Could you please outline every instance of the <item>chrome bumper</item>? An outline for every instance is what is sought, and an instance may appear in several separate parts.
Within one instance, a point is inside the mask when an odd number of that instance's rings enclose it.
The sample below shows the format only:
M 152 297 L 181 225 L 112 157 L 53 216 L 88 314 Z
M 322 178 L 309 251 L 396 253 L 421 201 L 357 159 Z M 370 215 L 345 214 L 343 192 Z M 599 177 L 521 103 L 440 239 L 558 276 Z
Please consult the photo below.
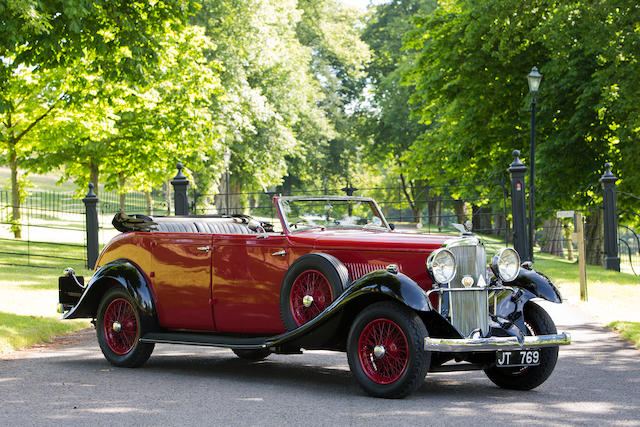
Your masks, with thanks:
M 477 338 L 457 339 L 424 337 L 424 350 L 434 352 L 471 352 L 509 350 L 519 350 L 525 348 L 550 347 L 550 346 L 567 345 L 571 343 L 571 337 L 569 333 L 564 332 L 559 334 L 534 336 L 525 336 L 524 340 L 521 344 L 516 337 L 499 337 Z

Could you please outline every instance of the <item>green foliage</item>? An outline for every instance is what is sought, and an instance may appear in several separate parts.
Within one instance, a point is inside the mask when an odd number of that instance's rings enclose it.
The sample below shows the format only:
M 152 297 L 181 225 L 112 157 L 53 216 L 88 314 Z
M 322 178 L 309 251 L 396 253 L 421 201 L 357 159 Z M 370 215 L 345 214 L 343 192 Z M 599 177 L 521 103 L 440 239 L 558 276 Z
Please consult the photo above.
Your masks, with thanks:
M 606 160 L 613 161 L 617 172 L 623 179 L 621 189 L 640 180 L 637 169 L 629 166 L 638 148 L 638 91 L 632 75 L 638 74 L 638 22 L 640 11 L 635 2 L 607 3 L 543 1 L 525 4 L 515 0 L 494 0 L 482 2 L 461 0 L 445 2 L 432 14 L 415 18 L 416 28 L 407 39 L 405 47 L 420 50 L 419 59 L 405 76 L 417 89 L 411 100 L 415 103 L 418 118 L 428 127 L 418 142 L 411 147 L 405 158 L 414 166 L 438 164 L 446 173 L 476 179 L 505 168 L 513 148 L 529 153 L 529 99 L 526 75 L 535 64 L 544 75 L 538 100 L 536 183 L 542 194 L 537 201 L 549 208 L 558 208 L 543 193 L 562 193 L 562 207 L 579 206 L 587 199 L 578 197 L 589 184 L 596 184 Z M 438 179 L 438 168 L 422 168 L 426 178 Z

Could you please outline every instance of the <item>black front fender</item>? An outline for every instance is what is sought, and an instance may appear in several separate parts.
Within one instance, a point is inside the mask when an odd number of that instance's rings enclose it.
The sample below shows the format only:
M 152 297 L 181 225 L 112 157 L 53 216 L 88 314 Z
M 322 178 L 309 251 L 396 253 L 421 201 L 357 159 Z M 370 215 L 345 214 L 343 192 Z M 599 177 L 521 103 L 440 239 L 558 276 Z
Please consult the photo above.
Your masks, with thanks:
M 506 285 L 519 287 L 528 291 L 535 296 L 556 303 L 562 303 L 562 298 L 559 290 L 547 276 L 535 270 L 529 270 L 522 267 L 517 278 L 512 282 L 507 283 Z
M 128 292 L 138 309 L 146 324 L 156 324 L 156 307 L 149 284 L 145 276 L 135 264 L 125 259 L 118 259 L 106 264 L 95 273 L 86 287 L 77 304 L 68 312 L 64 314 L 63 319 L 86 318 L 96 318 L 98 307 L 105 293 L 110 289 L 117 286 L 121 287 Z
M 351 324 L 359 312 L 365 307 L 378 301 L 389 300 L 395 301 L 420 313 L 431 313 L 433 309 L 424 291 L 410 278 L 403 274 L 379 270 L 368 274 L 353 282 L 337 299 L 315 318 L 296 329 L 268 340 L 267 345 L 273 347 L 292 346 L 309 348 L 327 348 L 342 349 Z

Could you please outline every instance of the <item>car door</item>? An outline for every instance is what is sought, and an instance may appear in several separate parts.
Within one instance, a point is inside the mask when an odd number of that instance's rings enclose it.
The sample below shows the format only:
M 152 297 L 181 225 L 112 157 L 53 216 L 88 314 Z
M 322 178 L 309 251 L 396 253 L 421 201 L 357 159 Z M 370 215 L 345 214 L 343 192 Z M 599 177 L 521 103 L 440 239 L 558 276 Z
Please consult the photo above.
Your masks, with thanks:
M 279 333 L 284 331 L 279 311 L 280 286 L 289 265 L 289 256 L 286 237 L 276 234 L 270 234 L 265 238 L 259 235 L 214 235 L 213 246 L 213 282 L 212 287 L 214 319 L 218 330 L 224 332 L 256 333 L 263 334 Z
M 160 325 L 166 328 L 196 330 L 215 330 L 211 308 L 211 280 L 212 234 L 184 233 L 165 233 L 155 232 L 153 241 L 151 245 L 152 261 L 152 270 L 150 274 L 156 296 L 158 316 Z

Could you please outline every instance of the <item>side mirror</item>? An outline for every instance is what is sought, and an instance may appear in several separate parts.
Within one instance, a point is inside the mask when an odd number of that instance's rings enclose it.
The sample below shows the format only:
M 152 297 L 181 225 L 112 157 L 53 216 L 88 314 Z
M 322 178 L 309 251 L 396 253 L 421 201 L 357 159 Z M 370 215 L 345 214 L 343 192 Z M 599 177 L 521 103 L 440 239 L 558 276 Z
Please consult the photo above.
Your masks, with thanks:
M 395 225 L 396 224 L 392 223 L 387 224 L 389 225 L 389 227 L 392 231 L 395 230 Z

